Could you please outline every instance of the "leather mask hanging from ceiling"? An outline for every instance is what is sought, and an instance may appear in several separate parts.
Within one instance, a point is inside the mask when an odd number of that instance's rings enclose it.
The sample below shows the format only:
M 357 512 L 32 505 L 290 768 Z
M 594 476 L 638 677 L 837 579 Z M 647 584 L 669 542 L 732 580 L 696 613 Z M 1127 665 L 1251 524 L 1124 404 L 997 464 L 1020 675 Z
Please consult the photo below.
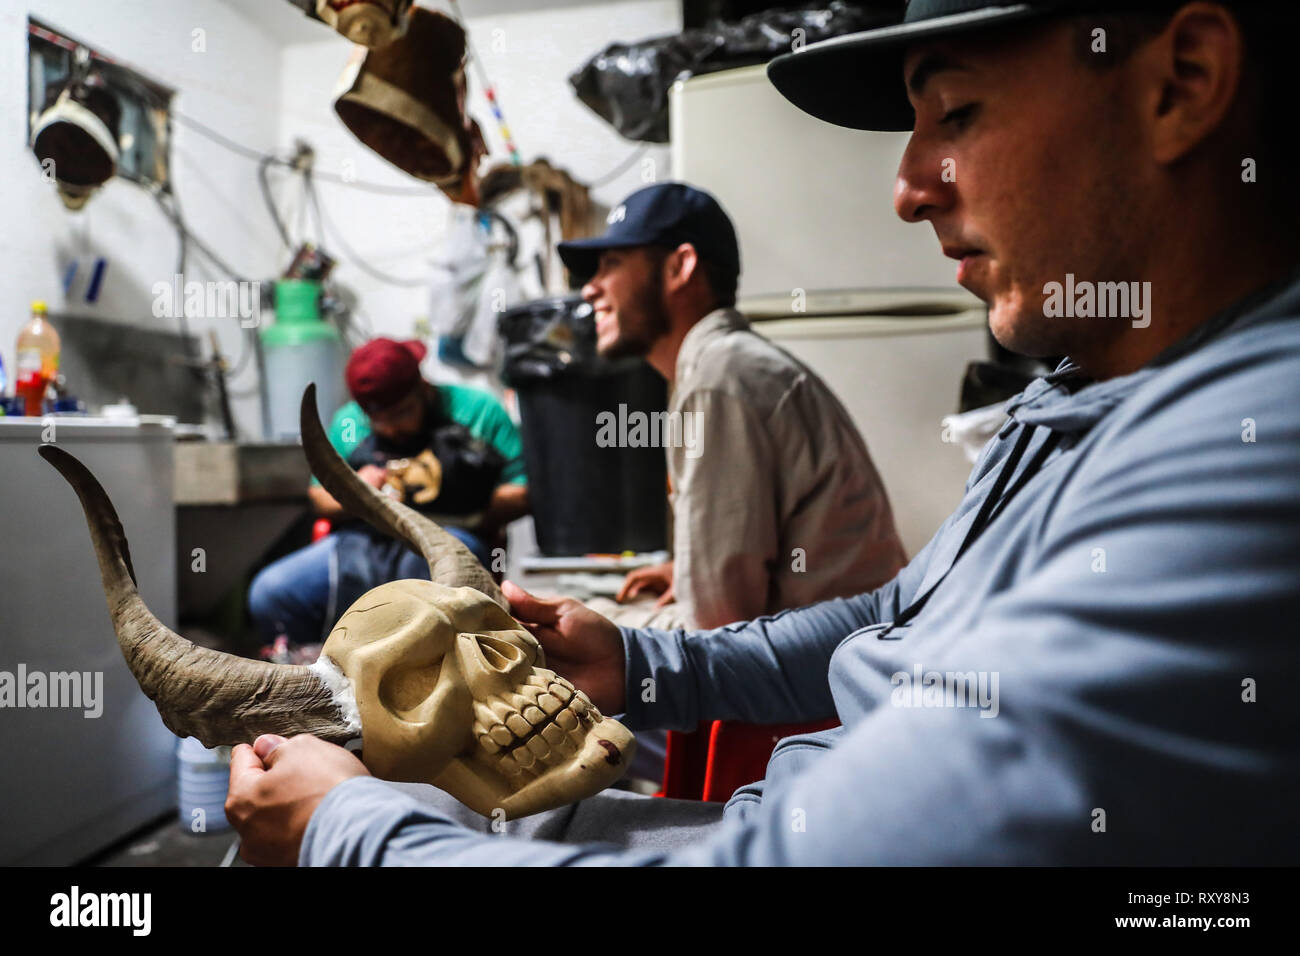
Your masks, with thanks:
M 122 108 L 99 74 L 91 73 L 68 84 L 41 115 L 33 132 L 32 149 L 44 168 L 52 173 L 61 199 L 68 209 L 79 210 L 96 191 L 116 173 L 120 156 L 118 142 Z
M 344 124 L 359 140 L 395 166 L 414 177 L 437 185 L 452 201 L 477 205 L 477 163 L 486 150 L 480 128 L 465 112 L 466 86 L 464 67 L 466 44 L 464 29 L 449 16 L 421 7 L 412 8 L 406 33 L 382 49 L 358 49 L 341 78 L 334 109 Z

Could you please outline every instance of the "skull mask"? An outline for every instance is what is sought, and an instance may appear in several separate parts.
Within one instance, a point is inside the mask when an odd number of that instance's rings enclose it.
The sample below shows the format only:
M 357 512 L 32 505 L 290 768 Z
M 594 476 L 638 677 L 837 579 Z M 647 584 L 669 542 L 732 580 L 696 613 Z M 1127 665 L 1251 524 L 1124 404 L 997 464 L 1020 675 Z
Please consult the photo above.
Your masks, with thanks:
M 602 789 L 621 776 L 633 745 L 632 735 L 616 721 L 604 719 L 581 691 L 545 667 L 540 644 L 497 604 L 470 587 L 452 588 L 432 582 L 405 579 L 374 588 L 350 607 L 329 635 L 323 652 L 350 680 L 364 731 L 363 757 L 369 769 L 386 780 L 433 783 L 484 816 L 500 807 L 510 819 L 569 803 Z
M 634 747 L 632 735 L 616 721 L 603 717 L 580 690 L 545 667 L 541 645 L 506 611 L 506 602 L 489 574 L 458 540 L 427 519 L 361 481 L 329 444 L 316 413 L 313 386 L 304 395 L 301 420 L 304 448 L 316 477 L 345 509 L 408 543 L 428 559 L 432 581 L 410 580 L 387 583 L 365 594 L 340 619 L 327 640 L 320 660 L 311 668 L 254 661 L 197 647 L 160 624 L 138 594 L 123 529 L 104 489 L 84 466 L 64 450 L 47 444 L 38 450 L 75 488 L 85 512 L 119 646 L 135 678 L 174 734 L 197 737 L 207 747 L 253 741 L 258 735 L 311 733 L 339 744 L 362 736 L 364 762 L 376 775 L 389 780 L 432 783 L 486 816 L 499 808 L 510 819 L 569 803 L 597 793 L 624 773 Z

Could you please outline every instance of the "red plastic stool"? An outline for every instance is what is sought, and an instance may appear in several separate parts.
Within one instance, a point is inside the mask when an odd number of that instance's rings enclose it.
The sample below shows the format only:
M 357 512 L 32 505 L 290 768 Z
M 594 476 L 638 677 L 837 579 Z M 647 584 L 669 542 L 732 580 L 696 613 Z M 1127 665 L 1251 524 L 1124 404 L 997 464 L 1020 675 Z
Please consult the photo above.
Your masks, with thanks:
M 833 718 L 819 721 L 770 725 L 758 725 L 732 721 L 704 722 L 693 732 L 670 731 L 668 735 L 663 785 L 657 796 L 724 802 L 739 788 L 762 779 L 775 744 L 782 738 L 829 729 L 839 725 L 839 720 Z

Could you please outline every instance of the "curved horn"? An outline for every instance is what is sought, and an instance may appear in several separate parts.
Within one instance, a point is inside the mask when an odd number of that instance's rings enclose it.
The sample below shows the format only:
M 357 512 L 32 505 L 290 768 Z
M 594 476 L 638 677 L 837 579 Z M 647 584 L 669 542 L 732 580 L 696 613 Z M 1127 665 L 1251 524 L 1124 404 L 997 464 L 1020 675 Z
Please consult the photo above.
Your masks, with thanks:
M 308 667 L 254 661 L 196 646 L 165 627 L 149 610 L 138 592 L 123 527 L 106 492 L 90 471 L 76 457 L 53 445 L 41 445 L 38 453 L 58 470 L 77 492 L 88 524 L 114 629 L 128 666 L 144 693 L 154 701 L 165 725 L 179 736 L 195 736 L 207 747 L 250 742 L 263 732 L 288 736 L 306 732 L 342 744 L 359 733 L 344 719 L 327 684 Z
M 509 605 L 489 573 L 463 543 L 423 515 L 383 494 L 360 478 L 332 446 L 320 422 L 315 399 L 315 386 L 311 383 L 305 391 L 302 400 L 300 425 L 303 445 L 311 470 L 324 487 L 344 509 L 382 532 L 404 540 L 423 556 L 429 565 L 431 581 L 453 587 L 467 586 L 477 590 L 509 612 Z

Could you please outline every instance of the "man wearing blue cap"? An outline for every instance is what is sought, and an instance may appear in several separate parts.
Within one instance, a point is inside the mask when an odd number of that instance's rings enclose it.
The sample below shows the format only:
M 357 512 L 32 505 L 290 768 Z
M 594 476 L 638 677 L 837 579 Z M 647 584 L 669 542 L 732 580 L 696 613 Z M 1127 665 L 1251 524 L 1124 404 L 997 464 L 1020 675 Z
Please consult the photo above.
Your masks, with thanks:
M 842 728 L 780 741 L 762 782 L 739 790 L 712 824 L 664 802 L 599 796 L 518 829 L 568 840 L 568 845 L 474 833 L 442 805 L 398 794 L 341 751 L 309 737 L 236 750 L 230 809 L 256 859 L 319 863 L 662 864 L 1293 864 L 1300 860 L 1300 698 L 1288 686 L 1300 663 L 1300 559 L 1300 185 L 1291 166 L 1298 5 L 1221 0 L 1170 2 L 912 0 L 903 24 L 818 44 L 772 62 L 768 76 L 798 107 L 831 121 L 861 129 L 911 129 L 893 195 L 902 218 L 931 224 L 965 285 L 988 301 L 993 332 L 1003 344 L 1028 354 L 1070 356 L 1010 403 L 1008 420 L 975 465 L 961 505 L 904 571 L 875 591 L 709 632 L 620 629 L 572 601 L 542 601 L 508 586 L 513 609 L 596 704 L 633 727 L 692 726 L 702 718 L 802 720 L 835 713 Z
M 604 236 L 560 243 L 559 251 L 571 274 L 587 280 L 582 293 L 595 310 L 598 351 L 606 357 L 641 356 L 673 385 L 667 437 L 663 436 L 673 500 L 674 561 L 630 574 L 617 598 L 621 601 L 659 592 L 659 611 L 641 604 L 614 610 L 619 622 L 709 628 L 835 597 L 846 597 L 890 580 L 905 561 L 885 491 L 853 420 L 826 385 L 793 357 L 757 334 L 734 306 L 741 259 L 732 221 L 711 194 L 682 183 L 668 182 L 639 189 L 611 211 Z

